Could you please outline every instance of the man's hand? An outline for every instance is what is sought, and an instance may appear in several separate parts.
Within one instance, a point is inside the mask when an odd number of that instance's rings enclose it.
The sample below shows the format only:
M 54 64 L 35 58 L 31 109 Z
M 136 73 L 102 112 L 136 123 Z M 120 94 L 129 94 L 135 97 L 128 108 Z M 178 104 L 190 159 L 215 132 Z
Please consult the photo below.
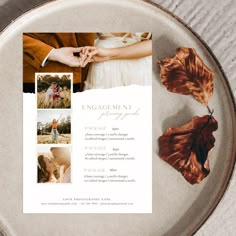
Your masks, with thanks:
M 49 55 L 48 60 L 52 61 L 56 61 L 71 67 L 84 67 L 88 64 L 84 62 L 87 58 L 87 55 L 84 53 L 82 53 L 83 47 L 76 48 L 70 47 L 61 47 L 63 48 L 53 49 Z M 80 53 L 80 55 L 79 57 L 74 55 L 74 53 Z

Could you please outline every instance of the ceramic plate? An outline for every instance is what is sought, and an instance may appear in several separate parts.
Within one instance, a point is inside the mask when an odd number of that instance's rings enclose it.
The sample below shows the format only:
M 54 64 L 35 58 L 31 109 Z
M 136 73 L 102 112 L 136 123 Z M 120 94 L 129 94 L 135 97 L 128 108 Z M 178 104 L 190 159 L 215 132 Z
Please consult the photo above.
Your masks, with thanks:
M 235 159 L 235 142 L 236 138 L 235 121 L 235 108 L 232 95 L 226 78 L 218 62 L 209 49 L 202 40 L 177 18 L 157 6 L 143 1 L 131 0 L 112 1 L 108 0 L 59 0 L 42 6 L 24 14 L 3 31 L 0 37 L 0 46 L 1 68 L 0 72 L 1 84 L 0 90 L 1 102 L 1 133 L 0 139 L 1 147 L 1 170 L 0 174 L 1 180 L 0 210 L 2 230 L 0 234 L 26 236 L 62 235 L 79 236 L 102 236 L 106 235 L 121 236 L 189 235 L 195 233 L 216 207 L 226 189 L 231 176 Z M 22 177 L 23 173 L 22 166 L 22 32 L 85 32 L 107 32 L 130 31 L 134 32 L 147 31 L 153 32 L 153 214 L 23 214 L 22 205 Z M 210 162 L 211 174 L 201 183 L 193 186 L 186 182 L 180 174 L 160 159 L 158 155 L 157 139 L 167 127 L 182 125 L 196 115 L 200 116 L 206 114 L 206 109 L 190 96 L 184 96 L 168 93 L 160 82 L 159 69 L 155 60 L 174 55 L 176 47 L 194 47 L 205 63 L 215 73 L 215 89 L 209 105 L 215 110 L 214 115 L 220 126 L 215 134 L 216 140 L 215 147 L 211 153 Z

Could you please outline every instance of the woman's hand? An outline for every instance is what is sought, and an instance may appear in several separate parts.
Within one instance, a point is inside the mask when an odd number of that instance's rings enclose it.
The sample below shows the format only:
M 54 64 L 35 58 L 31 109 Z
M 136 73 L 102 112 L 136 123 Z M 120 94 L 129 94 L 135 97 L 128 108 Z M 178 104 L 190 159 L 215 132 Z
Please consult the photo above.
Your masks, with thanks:
M 89 57 L 91 58 L 90 62 L 100 62 L 117 59 L 136 59 L 144 57 L 149 56 L 152 54 L 152 42 L 151 40 L 147 40 L 145 41 L 137 42 L 137 43 L 122 47 L 112 48 L 99 48 L 99 47 L 91 49 L 88 53 Z
M 103 48 L 95 47 L 91 47 L 87 46 L 83 48 L 82 53 L 85 55 L 87 55 L 87 60 L 86 58 L 85 63 L 96 62 L 101 62 L 109 60 L 113 59 L 112 58 L 112 52 L 114 49 Z
M 92 60 L 94 62 L 102 62 L 107 61 L 113 59 L 114 51 L 114 49 L 104 48 L 96 48 L 96 53 L 97 54 L 93 55 Z
M 63 179 L 65 170 L 65 166 L 63 165 L 62 164 L 59 168 L 59 175 L 58 182 L 60 182 L 61 183 Z

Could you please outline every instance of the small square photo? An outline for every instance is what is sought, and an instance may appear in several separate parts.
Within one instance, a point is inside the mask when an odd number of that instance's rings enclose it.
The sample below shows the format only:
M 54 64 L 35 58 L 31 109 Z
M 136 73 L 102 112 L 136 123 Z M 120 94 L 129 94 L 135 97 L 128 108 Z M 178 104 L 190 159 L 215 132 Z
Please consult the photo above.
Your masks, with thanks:
M 71 106 L 71 83 L 73 74 L 71 73 L 36 73 L 37 98 L 37 108 L 40 109 L 63 109 L 70 108 Z
M 67 110 L 38 110 L 37 115 L 37 143 L 40 144 L 70 144 L 71 142 L 71 110 L 69 109 Z
M 71 157 L 70 148 L 68 147 L 57 147 L 45 145 L 40 145 L 39 147 L 38 145 L 37 160 L 37 182 L 40 183 L 71 183 Z

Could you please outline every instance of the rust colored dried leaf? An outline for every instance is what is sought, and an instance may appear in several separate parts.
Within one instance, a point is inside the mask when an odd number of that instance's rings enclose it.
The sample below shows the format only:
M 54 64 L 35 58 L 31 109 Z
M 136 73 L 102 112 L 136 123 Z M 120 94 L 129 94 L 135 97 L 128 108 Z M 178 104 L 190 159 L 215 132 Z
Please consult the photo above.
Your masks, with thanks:
M 209 99 L 213 93 L 213 79 L 214 79 L 212 71 L 206 66 L 193 48 L 182 48 L 177 49 L 176 55 L 172 58 L 167 58 L 163 60 L 159 60 L 158 63 L 160 66 L 160 72 L 161 80 L 164 85 L 168 91 L 181 94 L 188 95 L 192 94 L 195 98 L 195 99 L 207 107 Z
M 202 117 L 195 117 L 189 122 L 181 127 L 175 128 L 170 128 L 158 139 L 159 145 L 159 152 L 160 158 L 164 160 L 181 173 L 188 182 L 192 184 L 199 183 L 208 175 L 210 171 L 209 164 L 209 152 L 214 146 L 215 139 L 212 133 L 218 128 L 218 124 L 216 120 L 210 115 L 206 115 Z

